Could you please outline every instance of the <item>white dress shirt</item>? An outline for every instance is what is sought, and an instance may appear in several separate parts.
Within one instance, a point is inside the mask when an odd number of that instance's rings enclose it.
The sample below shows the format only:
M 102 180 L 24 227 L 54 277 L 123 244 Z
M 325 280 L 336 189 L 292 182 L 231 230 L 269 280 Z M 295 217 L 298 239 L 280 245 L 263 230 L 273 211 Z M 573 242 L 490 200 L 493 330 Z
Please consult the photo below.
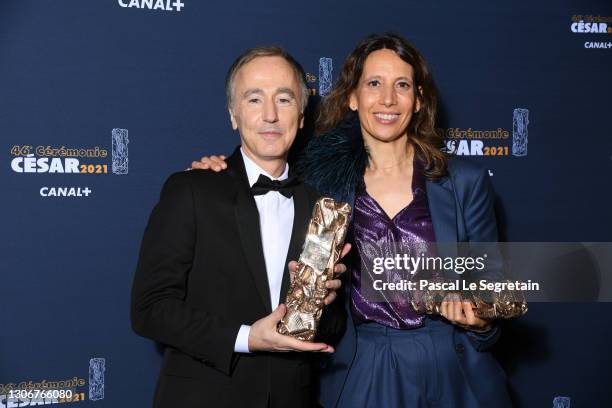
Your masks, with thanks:
M 265 194 L 254 196 L 259 215 L 262 244 L 267 275 L 272 309 L 278 307 L 283 275 L 286 267 L 285 262 L 287 255 L 292 231 L 294 215 L 294 205 L 293 198 L 287 198 L 277 191 L 271 191 Z M 242 156 L 245 166 L 249 184 L 251 187 L 256 183 L 261 173 L 273 180 L 283 180 L 288 178 L 288 165 L 286 165 L 284 171 L 280 177 L 276 178 L 272 177 L 249 158 L 241 147 Z M 250 325 L 242 325 L 236 338 L 234 352 L 249 352 L 248 345 L 248 340 L 250 329 Z

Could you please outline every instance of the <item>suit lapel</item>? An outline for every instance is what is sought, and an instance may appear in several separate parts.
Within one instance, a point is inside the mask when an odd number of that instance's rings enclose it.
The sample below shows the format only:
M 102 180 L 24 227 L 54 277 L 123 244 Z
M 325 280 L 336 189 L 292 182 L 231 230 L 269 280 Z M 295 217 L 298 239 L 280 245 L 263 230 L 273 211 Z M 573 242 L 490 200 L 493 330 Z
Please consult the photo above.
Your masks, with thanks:
M 285 264 L 282 281 L 280 295 L 279 299 L 281 303 L 285 302 L 286 296 L 290 283 L 290 276 L 287 266 L 288 262 L 292 260 L 298 260 L 306 235 L 308 225 L 311 215 L 313 203 L 311 203 L 304 184 L 300 184 L 294 188 L 293 202 L 294 204 L 294 218 L 290 242 Z
M 258 210 L 254 199 L 250 191 L 248 180 L 242 157 L 239 149 L 236 149 L 234 153 L 227 159 L 228 166 L 228 170 L 233 176 L 236 189 L 236 195 L 233 203 L 236 223 L 240 238 L 242 248 L 257 289 L 267 312 L 271 313 L 271 304 L 269 287 L 261 238 L 261 233 Z
M 433 181 L 427 180 L 426 185 L 429 207 L 437 243 L 457 243 L 457 225 L 455 200 L 451 180 L 447 177 L 439 181 Z M 456 256 L 457 252 L 456 244 L 442 244 L 441 248 L 444 256 Z

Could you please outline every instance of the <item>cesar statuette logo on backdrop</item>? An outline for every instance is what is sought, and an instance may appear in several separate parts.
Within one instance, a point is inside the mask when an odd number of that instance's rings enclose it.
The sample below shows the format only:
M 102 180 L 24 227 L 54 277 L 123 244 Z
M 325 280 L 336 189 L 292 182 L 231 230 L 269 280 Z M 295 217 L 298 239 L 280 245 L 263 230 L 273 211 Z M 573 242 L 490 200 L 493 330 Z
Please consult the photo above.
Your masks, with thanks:
M 93 194 L 94 177 L 98 177 L 110 174 L 121 175 L 127 175 L 129 167 L 128 142 L 128 129 L 114 128 L 111 132 L 111 152 L 100 146 L 82 146 L 24 145 L 14 145 L 10 147 L 11 160 L 10 165 L 12 171 L 25 176 L 51 176 L 61 174 L 65 175 L 70 174 L 82 178 L 77 185 L 45 185 L 40 187 L 39 194 L 43 197 L 88 197 Z
M 45 405 L 75 403 L 87 401 L 99 401 L 104 399 L 105 385 L 106 359 L 97 357 L 89 359 L 88 375 L 87 379 L 77 376 L 67 379 L 52 379 L 32 380 L 0 384 L 0 408 L 10 408 Z
M 444 149 L 447 153 L 463 156 L 485 156 L 506 157 L 511 155 L 517 157 L 522 157 L 527 156 L 528 150 L 528 136 L 529 110 L 524 108 L 514 108 L 512 115 L 512 130 L 510 131 L 501 127 L 485 130 L 473 129 L 449 128 L 444 130 L 447 141 Z
M 571 32 L 580 35 L 589 35 L 589 38 L 584 43 L 584 48 L 589 49 L 612 49 L 612 39 L 609 34 L 612 34 L 612 16 L 589 15 L 573 15 L 571 18 L 570 28 Z

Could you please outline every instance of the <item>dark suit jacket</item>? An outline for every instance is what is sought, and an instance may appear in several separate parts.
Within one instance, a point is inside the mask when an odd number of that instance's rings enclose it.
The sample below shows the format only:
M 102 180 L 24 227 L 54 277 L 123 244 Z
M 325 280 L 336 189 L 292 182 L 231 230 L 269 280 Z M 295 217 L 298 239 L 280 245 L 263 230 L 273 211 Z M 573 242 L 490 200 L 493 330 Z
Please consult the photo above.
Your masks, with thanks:
M 241 324 L 250 324 L 271 313 L 270 296 L 261 241 L 258 211 L 250 191 L 241 153 L 238 148 L 228 160 L 228 170 L 220 173 L 196 170 L 172 174 L 165 183 L 158 203 L 152 213 L 144 235 L 132 293 L 131 319 L 134 331 L 166 346 L 155 398 L 155 407 L 228 407 L 241 406 L 258 407 L 311 406 L 311 353 L 234 353 L 234 344 Z M 315 190 L 301 184 L 294 189 L 294 222 L 287 260 L 298 259 L 314 203 L 319 196 Z M 333 325 L 334 305 L 324 311 L 325 323 L 320 332 L 325 336 L 338 330 Z M 290 283 L 287 269 L 283 277 L 280 299 L 284 300 Z M 336 313 L 344 314 L 342 306 L 336 305 Z

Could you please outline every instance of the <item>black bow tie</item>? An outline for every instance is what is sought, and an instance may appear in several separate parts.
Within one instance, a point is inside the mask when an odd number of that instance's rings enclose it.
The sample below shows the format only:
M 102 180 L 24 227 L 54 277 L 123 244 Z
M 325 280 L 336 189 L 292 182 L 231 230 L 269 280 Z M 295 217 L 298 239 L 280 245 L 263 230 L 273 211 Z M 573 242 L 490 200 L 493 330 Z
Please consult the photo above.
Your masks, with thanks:
M 283 195 L 288 198 L 292 197 L 293 193 L 293 187 L 298 184 L 298 180 L 294 177 L 290 177 L 284 180 L 272 180 L 268 177 L 262 174 L 261 173 L 257 181 L 251 188 L 252 194 L 256 196 L 265 194 L 270 191 L 277 191 Z

